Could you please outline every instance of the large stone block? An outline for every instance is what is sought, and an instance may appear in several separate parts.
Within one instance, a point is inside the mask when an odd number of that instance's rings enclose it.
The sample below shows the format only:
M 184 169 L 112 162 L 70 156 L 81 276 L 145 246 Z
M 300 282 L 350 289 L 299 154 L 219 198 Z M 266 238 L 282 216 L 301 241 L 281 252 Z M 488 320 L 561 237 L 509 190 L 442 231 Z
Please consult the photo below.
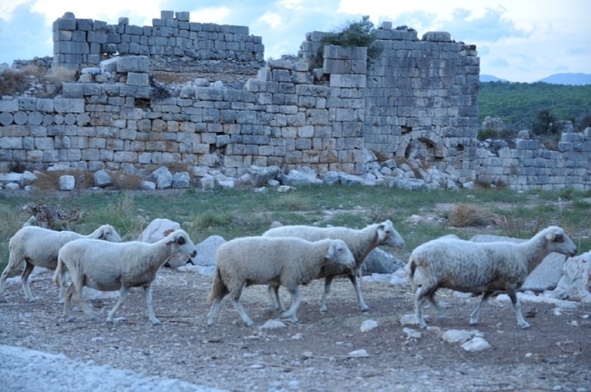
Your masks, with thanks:
M 136 72 L 148 72 L 148 58 L 145 56 L 126 56 L 122 57 L 119 57 L 116 62 L 116 66 L 117 72 L 121 73 Z
M 126 84 L 132 86 L 149 86 L 150 84 L 149 79 L 149 75 L 146 73 L 129 72 L 127 77 L 127 81 Z

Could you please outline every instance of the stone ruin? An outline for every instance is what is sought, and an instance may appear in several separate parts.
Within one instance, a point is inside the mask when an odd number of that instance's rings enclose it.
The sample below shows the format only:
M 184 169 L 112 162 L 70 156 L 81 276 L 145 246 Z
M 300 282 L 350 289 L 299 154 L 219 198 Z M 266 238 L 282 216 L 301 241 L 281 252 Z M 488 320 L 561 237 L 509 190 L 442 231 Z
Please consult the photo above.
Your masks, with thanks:
M 263 38 L 250 35 L 247 27 L 191 22 L 189 12 L 164 11 L 150 26 L 133 26 L 123 17 L 116 26 L 90 19 L 77 19 L 69 12 L 54 22 L 54 66 L 79 70 L 78 81 L 63 84 L 60 94 L 52 97 L 6 96 L 0 100 L 0 174 L 0 183 L 21 187 L 34 171 L 92 172 L 123 173 L 146 178 L 158 168 L 168 168 L 187 177 L 193 184 L 211 183 L 203 178 L 238 179 L 268 167 L 284 177 L 305 170 L 307 179 L 316 176 L 338 182 L 359 181 L 370 184 L 408 187 L 424 186 L 448 188 L 470 186 L 476 182 L 507 185 L 518 190 L 536 189 L 591 189 L 591 128 L 582 133 L 564 132 L 556 151 L 545 150 L 537 140 L 517 139 L 514 147 L 492 149 L 477 140 L 478 120 L 479 60 L 475 46 L 454 41 L 447 32 L 428 32 L 419 39 L 414 29 L 394 28 L 386 21 L 376 29 L 377 41 L 384 49 L 379 58 L 368 61 L 366 47 L 321 46 L 322 32 L 308 32 L 298 54 L 264 62 Z M 170 84 L 159 81 L 157 76 L 184 75 L 187 79 Z M 322 64 L 313 62 L 321 48 Z

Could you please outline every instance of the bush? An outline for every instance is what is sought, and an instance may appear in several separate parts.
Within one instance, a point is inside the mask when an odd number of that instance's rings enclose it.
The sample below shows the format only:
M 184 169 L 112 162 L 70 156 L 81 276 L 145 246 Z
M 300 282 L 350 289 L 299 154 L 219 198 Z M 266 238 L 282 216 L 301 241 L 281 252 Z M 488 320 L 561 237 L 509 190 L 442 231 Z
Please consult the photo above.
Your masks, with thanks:
M 537 115 L 535 120 L 532 126 L 532 131 L 537 135 L 554 135 L 558 134 L 561 129 L 558 120 L 549 110 L 545 109 L 540 111 Z
M 496 139 L 498 136 L 496 131 L 492 129 L 482 129 L 478 131 L 477 138 L 479 141 L 483 141 L 489 139 Z
M 369 20 L 369 16 L 363 16 L 361 21 L 351 22 L 340 31 L 325 34 L 321 40 L 322 45 L 319 48 L 314 63 L 315 67 L 321 67 L 323 60 L 323 50 L 325 45 L 331 45 L 347 47 L 367 47 L 367 55 L 369 60 L 379 57 L 383 50 L 383 46 L 376 42 L 375 31 L 373 23 Z

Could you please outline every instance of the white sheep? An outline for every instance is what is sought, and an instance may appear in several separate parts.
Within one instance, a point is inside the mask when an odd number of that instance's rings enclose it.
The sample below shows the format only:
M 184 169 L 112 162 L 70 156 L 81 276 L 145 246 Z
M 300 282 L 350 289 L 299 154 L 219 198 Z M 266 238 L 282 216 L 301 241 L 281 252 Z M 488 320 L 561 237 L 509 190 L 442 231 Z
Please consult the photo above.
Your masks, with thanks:
M 71 299 L 74 294 L 86 314 L 94 318 L 93 313 L 81 296 L 83 287 L 87 286 L 100 291 L 111 291 L 120 290 L 120 296 L 116 305 L 108 314 L 106 322 L 112 324 L 115 313 L 124 302 L 129 289 L 133 287 L 143 287 L 150 321 L 153 325 L 160 324 L 154 313 L 152 301 L 151 285 L 158 271 L 171 255 L 178 253 L 192 257 L 196 256 L 195 246 L 186 232 L 180 229 L 154 243 L 135 241 L 120 243 L 106 243 L 102 241 L 87 239 L 76 240 L 67 244 L 59 251 L 57 267 L 54 276 L 55 285 L 61 286 L 60 278 L 62 268 L 66 267 L 70 272 L 73 281 L 65 293 L 64 316 L 70 322 L 69 313 Z
M 220 246 L 216 254 L 216 270 L 208 300 L 212 305 L 207 318 L 208 325 L 213 324 L 223 298 L 229 293 L 233 304 L 243 321 L 250 327 L 253 323 L 239 301 L 243 287 L 257 284 L 271 284 L 284 286 L 289 292 L 291 296 L 291 305 L 289 309 L 281 314 L 281 318 L 290 318 L 293 323 L 297 322 L 296 312 L 301 302 L 301 298 L 298 286 L 307 284 L 315 278 L 323 266 L 341 265 L 345 268 L 351 268 L 355 265 L 353 255 L 343 240 L 327 239 L 315 242 L 293 237 L 288 238 L 256 237 L 242 237 L 227 242 Z
M 470 324 L 477 324 L 481 309 L 490 296 L 497 292 L 507 292 L 515 310 L 518 326 L 524 330 L 531 325 L 524 320 L 516 293 L 527 277 L 546 256 L 554 252 L 574 257 L 578 248 L 560 227 L 550 226 L 537 234 L 527 241 L 520 243 L 503 241 L 480 243 L 458 239 L 448 238 L 435 239 L 419 246 L 412 252 L 406 267 L 415 293 L 415 305 L 416 319 L 422 329 L 427 327 L 423 313 L 424 301 L 429 300 L 439 312 L 440 317 L 444 317 L 444 312 L 433 296 L 439 288 L 446 288 L 458 291 L 483 294 L 481 301 L 470 317 Z
M 114 242 L 122 242 L 121 237 L 111 225 L 103 225 L 87 236 L 71 231 L 56 231 L 36 226 L 25 226 L 16 232 L 9 242 L 9 260 L 8 264 L 0 276 L 0 296 L 2 296 L 4 291 L 7 278 L 19 267 L 25 263 L 25 267 L 21 275 L 21 281 L 25 296 L 29 302 L 35 301 L 28 283 L 28 279 L 35 266 L 47 268 L 48 269 L 56 269 L 58 253 L 61 247 L 67 243 L 77 239 L 88 238 L 97 239 Z M 59 295 L 60 300 L 64 299 L 65 288 L 61 287 Z
M 329 238 L 343 239 L 355 257 L 355 266 L 351 269 L 335 264 L 324 266 L 315 279 L 325 278 L 325 289 L 320 304 L 320 312 L 327 312 L 326 301 L 332 282 L 336 276 L 347 275 L 355 288 L 360 310 L 366 313 L 369 309 L 363 298 L 360 286 L 361 268 L 368 254 L 378 246 L 392 246 L 400 249 L 404 247 L 404 241 L 389 219 L 379 223 L 372 224 L 362 229 L 353 229 L 345 227 L 320 227 L 301 225 L 291 225 L 275 227 L 262 234 L 267 237 L 286 236 L 297 237 L 312 241 Z M 269 286 L 270 301 L 277 309 L 284 310 L 279 298 L 278 292 L 279 286 Z

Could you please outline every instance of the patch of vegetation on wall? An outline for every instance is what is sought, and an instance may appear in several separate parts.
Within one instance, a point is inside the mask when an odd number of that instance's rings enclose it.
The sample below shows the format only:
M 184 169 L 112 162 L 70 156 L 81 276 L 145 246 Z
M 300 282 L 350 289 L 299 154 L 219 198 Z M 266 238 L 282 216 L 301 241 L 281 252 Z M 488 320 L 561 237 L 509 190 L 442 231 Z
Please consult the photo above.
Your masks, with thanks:
M 340 30 L 327 33 L 321 39 L 322 44 L 319 48 L 314 63 L 314 67 L 322 67 L 324 46 L 329 45 L 348 47 L 367 47 L 367 51 L 368 61 L 379 57 L 383 50 L 383 46 L 376 41 L 376 37 L 374 24 L 369 20 L 369 16 L 364 16 L 358 21 L 354 21 L 350 22 Z

